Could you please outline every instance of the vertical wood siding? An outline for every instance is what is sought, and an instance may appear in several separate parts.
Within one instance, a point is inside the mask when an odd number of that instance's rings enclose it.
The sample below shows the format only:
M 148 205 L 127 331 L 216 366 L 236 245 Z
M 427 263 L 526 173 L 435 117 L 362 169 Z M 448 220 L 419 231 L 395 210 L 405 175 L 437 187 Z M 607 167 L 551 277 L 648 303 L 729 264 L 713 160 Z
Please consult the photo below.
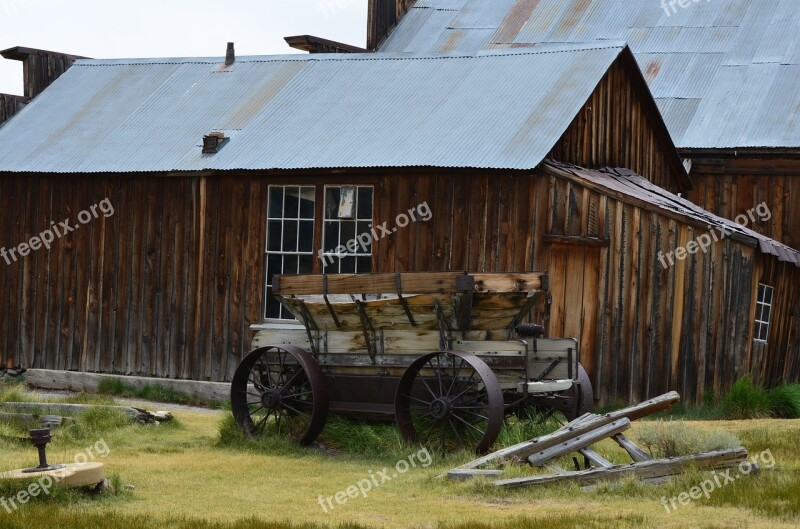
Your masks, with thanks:
M 646 111 L 641 99 L 641 91 L 630 81 L 631 77 L 623 61 L 616 61 L 601 81 L 582 111 L 575 117 L 570 127 L 550 153 L 551 158 L 588 168 L 623 167 L 633 170 L 658 186 L 677 194 L 684 191 L 679 184 L 675 172 L 668 162 L 670 151 L 667 143 L 655 132 L 653 118 Z
M 375 221 L 393 226 L 397 215 L 426 201 L 434 214 L 430 221 L 412 223 L 374 244 L 374 269 L 379 272 L 449 270 L 490 271 L 549 270 L 554 301 L 549 314 L 549 334 L 574 336 L 581 341 L 583 359 L 603 402 L 637 400 L 674 388 L 691 400 L 701 400 L 707 391 L 724 389 L 738 375 L 756 368 L 772 381 L 798 375 L 798 269 L 757 254 L 754 249 L 728 239 L 665 270 L 656 257 L 697 236 L 700 229 L 584 187 L 578 182 L 541 174 L 437 171 L 413 171 L 383 175 L 297 177 L 258 175 L 195 177 L 102 176 L 68 177 L 9 176 L 0 179 L 2 245 L 7 248 L 31 238 L 56 221 L 75 220 L 79 212 L 109 197 L 116 214 L 96 219 L 55 242 L 51 251 L 39 250 L 9 267 L 0 260 L 0 361 L 3 365 L 108 372 L 197 379 L 229 380 L 241 356 L 249 350 L 251 324 L 259 322 L 262 304 L 266 203 L 269 184 L 371 183 L 376 186 Z M 752 311 L 758 277 L 775 287 L 774 322 L 767 347 L 752 347 Z M 608 246 L 564 245 L 545 241 L 545 233 L 608 239 Z M 540 306 L 533 319 L 546 318 Z
M 767 159 L 693 159 L 692 177 L 695 187 L 688 195 L 689 199 L 710 211 L 725 218 L 734 219 L 740 214 L 744 214 L 761 203 L 767 203 L 773 216 L 767 221 L 747 224 L 750 228 L 796 249 L 800 248 L 800 160 L 776 157 Z
M 0 124 L 7 120 L 23 108 L 27 100 L 26 98 L 19 96 L 4 94 L 0 94 Z

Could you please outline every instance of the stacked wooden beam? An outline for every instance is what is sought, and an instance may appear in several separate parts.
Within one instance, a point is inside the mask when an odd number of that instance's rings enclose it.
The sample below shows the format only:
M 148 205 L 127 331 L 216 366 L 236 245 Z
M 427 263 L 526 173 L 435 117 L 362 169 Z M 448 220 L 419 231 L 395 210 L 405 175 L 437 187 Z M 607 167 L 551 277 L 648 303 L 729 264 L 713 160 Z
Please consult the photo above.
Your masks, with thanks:
M 552 474 L 540 474 L 509 479 L 496 479 L 492 483 L 498 487 L 512 488 L 567 481 L 588 485 L 601 481 L 613 481 L 632 474 L 645 481 L 657 481 L 682 472 L 689 467 L 704 469 L 720 468 L 735 465 L 747 459 L 747 451 L 742 447 L 664 459 L 653 459 L 622 433 L 631 427 L 631 422 L 668 408 L 680 400 L 677 392 L 671 392 L 639 404 L 603 415 L 585 414 L 550 434 L 505 448 L 456 468 L 447 473 L 450 479 L 463 480 L 478 476 L 502 477 L 504 470 L 479 468 L 489 464 L 497 464 L 508 461 L 528 462 L 531 466 L 550 469 Z M 629 454 L 632 460 L 629 464 L 615 465 L 593 450 L 590 446 L 604 439 L 612 439 Z M 554 460 L 573 452 L 579 453 L 596 468 L 576 471 L 568 471 L 555 464 Z

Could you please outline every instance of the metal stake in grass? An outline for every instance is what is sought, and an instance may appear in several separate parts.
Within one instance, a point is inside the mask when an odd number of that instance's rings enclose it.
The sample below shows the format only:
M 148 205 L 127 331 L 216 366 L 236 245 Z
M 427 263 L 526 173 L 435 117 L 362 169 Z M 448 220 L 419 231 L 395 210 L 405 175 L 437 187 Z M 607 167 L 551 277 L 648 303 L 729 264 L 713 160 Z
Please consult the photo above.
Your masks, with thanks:
M 61 469 L 65 467 L 65 465 L 49 465 L 46 456 L 46 446 L 52 439 L 51 433 L 49 428 L 42 429 L 32 429 L 29 431 L 30 435 L 29 439 L 34 446 L 37 447 L 39 456 L 39 466 L 22 470 L 23 473 L 30 473 L 43 472 Z

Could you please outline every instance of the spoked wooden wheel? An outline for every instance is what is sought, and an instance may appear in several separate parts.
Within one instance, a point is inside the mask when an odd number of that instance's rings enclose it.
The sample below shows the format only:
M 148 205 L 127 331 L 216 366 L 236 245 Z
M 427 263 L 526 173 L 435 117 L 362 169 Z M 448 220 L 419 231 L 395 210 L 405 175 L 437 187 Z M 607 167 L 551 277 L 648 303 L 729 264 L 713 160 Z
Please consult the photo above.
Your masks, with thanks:
M 479 453 L 486 453 L 499 434 L 504 418 L 504 406 L 503 395 L 496 377 L 488 365 L 474 354 L 461 351 L 443 351 L 425 355 L 414 362 L 403 375 L 399 383 L 395 401 L 395 410 L 398 426 L 404 438 L 442 451 L 469 447 Z
M 286 438 L 303 445 L 308 445 L 320 434 L 327 418 L 329 402 L 325 380 L 319 367 L 311 355 L 299 348 L 287 345 L 261 347 L 247 355 L 238 367 L 233 378 L 231 390 L 232 411 L 237 422 L 248 436 L 274 435 Z

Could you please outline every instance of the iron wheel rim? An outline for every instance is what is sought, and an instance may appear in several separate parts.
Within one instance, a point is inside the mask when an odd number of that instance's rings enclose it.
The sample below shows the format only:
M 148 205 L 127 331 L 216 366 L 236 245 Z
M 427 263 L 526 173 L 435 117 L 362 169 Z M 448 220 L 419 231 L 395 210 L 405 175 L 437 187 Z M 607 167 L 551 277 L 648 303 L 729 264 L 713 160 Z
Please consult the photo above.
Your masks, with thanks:
M 310 354 L 297 347 L 284 345 L 263 347 L 253 351 L 242 360 L 234 375 L 231 388 L 232 412 L 237 423 L 249 437 L 278 436 L 305 446 L 312 443 L 323 429 L 328 413 L 328 394 L 324 378 L 318 365 Z
M 412 363 L 400 379 L 395 400 L 396 421 L 405 440 L 425 445 L 443 452 L 454 449 L 469 448 L 480 454 L 487 452 L 496 439 L 502 427 L 504 416 L 503 394 L 496 377 L 487 364 L 474 354 L 461 351 L 442 351 L 425 355 Z

